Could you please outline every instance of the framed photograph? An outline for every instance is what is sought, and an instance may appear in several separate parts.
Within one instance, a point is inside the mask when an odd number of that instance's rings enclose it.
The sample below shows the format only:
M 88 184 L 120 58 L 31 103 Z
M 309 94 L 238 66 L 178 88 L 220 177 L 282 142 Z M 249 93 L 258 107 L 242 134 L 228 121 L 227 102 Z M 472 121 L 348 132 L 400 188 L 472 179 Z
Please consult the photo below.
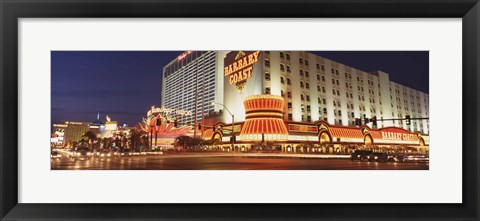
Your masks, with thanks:
M 480 4 L 476 1 L 308 1 L 302 2 L 280 1 L 240 2 L 232 1 L 91 1 L 87 0 L 43 1 L 1 1 L 1 122 L 0 126 L 1 168 L 1 220 L 68 220 L 115 219 L 142 220 L 221 219 L 270 220 L 274 219 L 345 220 L 383 219 L 390 220 L 479 220 L 478 171 L 478 97 Z

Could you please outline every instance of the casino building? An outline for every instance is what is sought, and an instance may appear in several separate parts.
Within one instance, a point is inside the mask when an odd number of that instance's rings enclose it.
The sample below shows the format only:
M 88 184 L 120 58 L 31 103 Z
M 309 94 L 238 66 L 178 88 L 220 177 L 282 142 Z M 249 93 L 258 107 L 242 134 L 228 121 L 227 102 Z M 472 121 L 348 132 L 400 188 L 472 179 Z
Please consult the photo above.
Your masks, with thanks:
M 209 51 L 205 52 L 185 52 L 163 69 L 162 106 L 192 111 L 193 116 L 178 121 L 185 125 L 204 125 L 200 128 L 195 127 L 202 138 L 222 140 L 226 144 L 234 143 L 233 150 L 249 149 L 257 144 L 270 142 L 283 151 L 296 151 L 299 144 L 303 144 L 300 151 L 328 151 L 330 147 L 335 151 L 343 146 L 354 145 L 380 146 L 384 145 L 415 146 L 429 146 L 429 99 L 428 94 L 391 81 L 388 74 L 382 71 L 366 72 L 304 51 Z M 409 123 L 404 119 L 408 116 L 413 119 Z M 365 124 L 365 119 L 376 120 Z M 231 138 L 233 128 L 236 138 Z

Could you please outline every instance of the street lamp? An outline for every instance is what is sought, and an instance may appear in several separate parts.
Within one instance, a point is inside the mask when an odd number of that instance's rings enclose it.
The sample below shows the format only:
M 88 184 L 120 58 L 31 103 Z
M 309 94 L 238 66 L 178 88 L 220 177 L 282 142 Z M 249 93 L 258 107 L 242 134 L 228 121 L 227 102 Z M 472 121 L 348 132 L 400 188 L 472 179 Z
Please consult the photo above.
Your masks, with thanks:
M 221 103 L 217 103 L 213 101 L 210 103 L 214 106 L 215 104 L 223 106 L 228 112 L 231 115 L 232 119 L 232 152 L 234 149 L 235 140 L 234 127 L 235 127 L 234 120 L 234 116 L 230 111 L 225 105 Z

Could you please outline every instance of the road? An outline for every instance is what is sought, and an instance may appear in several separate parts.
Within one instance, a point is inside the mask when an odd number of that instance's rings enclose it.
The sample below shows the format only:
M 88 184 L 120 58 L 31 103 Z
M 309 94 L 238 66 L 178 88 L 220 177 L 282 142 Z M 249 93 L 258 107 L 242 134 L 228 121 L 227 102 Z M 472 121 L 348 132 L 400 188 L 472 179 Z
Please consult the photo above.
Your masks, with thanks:
M 176 154 L 172 154 L 145 156 L 129 156 L 105 158 L 94 158 L 86 160 L 72 160 L 65 156 L 60 159 L 51 159 L 51 166 L 52 170 L 429 170 L 429 163 L 394 163 L 350 161 L 350 159 L 332 158 L 305 158 L 300 155 L 279 155 L 257 154 L 227 153 L 223 154 L 219 153 L 188 153 Z

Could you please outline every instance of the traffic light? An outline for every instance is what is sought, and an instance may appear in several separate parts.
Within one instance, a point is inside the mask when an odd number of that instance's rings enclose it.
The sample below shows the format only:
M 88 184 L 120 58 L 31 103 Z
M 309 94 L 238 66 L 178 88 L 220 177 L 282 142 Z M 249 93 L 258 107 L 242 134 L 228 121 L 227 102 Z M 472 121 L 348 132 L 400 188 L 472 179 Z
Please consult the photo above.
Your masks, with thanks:
M 369 119 L 365 117 L 364 120 L 365 124 L 369 123 Z
M 230 143 L 234 144 L 236 140 L 236 136 L 234 135 L 233 134 L 230 138 Z
M 162 119 L 161 118 L 157 118 L 156 121 L 156 126 L 161 126 L 162 122 Z
M 355 126 L 361 126 L 361 119 L 357 118 L 355 118 Z
M 175 128 L 178 127 L 178 122 L 176 118 L 174 121 L 174 126 Z
M 374 117 L 370 118 L 370 120 L 373 124 L 372 125 L 375 129 L 377 126 L 377 120 L 375 115 Z
M 410 115 L 406 115 L 406 125 L 410 125 L 411 123 L 411 119 Z

